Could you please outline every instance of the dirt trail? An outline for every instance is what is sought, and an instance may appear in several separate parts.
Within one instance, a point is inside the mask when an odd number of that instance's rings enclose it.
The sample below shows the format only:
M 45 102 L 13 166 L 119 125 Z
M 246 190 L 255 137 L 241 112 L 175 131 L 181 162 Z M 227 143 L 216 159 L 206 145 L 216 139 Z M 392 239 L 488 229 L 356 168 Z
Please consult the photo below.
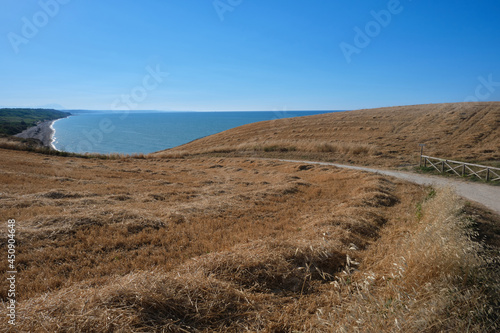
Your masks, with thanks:
M 458 179 L 446 178 L 437 176 L 423 175 L 408 172 L 388 170 L 354 166 L 323 162 L 292 160 L 279 160 L 285 162 L 300 163 L 335 166 L 341 168 L 351 169 L 376 173 L 394 177 L 418 184 L 423 185 L 430 185 L 438 187 L 449 187 L 454 189 L 456 193 L 466 199 L 480 203 L 500 215 L 500 187 L 483 184 L 473 183 Z

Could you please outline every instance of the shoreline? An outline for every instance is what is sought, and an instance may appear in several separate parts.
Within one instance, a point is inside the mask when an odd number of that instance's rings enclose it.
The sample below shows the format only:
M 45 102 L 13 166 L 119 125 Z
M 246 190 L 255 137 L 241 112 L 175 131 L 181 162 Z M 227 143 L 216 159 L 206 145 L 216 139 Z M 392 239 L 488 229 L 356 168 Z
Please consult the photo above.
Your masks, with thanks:
M 37 139 L 41 141 L 43 146 L 53 149 L 56 149 L 53 145 L 53 136 L 55 132 L 52 126 L 55 120 L 48 121 L 44 121 L 33 127 L 31 127 L 18 134 L 13 136 L 26 139 L 32 138 L 33 139 Z

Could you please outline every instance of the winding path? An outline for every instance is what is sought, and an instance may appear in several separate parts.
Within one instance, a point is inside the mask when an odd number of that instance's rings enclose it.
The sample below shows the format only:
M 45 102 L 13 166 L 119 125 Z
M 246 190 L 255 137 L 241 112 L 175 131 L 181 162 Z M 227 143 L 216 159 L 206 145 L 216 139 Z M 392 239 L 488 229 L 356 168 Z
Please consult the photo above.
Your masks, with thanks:
M 447 178 L 436 176 L 424 175 L 401 171 L 386 170 L 380 169 L 354 166 L 325 162 L 305 161 L 280 159 L 280 161 L 286 162 L 299 163 L 334 166 L 341 168 L 351 169 L 381 174 L 394 177 L 421 185 L 430 185 L 438 187 L 449 187 L 455 190 L 456 193 L 466 199 L 480 203 L 500 215 L 500 186 L 494 186 L 483 184 L 473 183 L 458 179 Z

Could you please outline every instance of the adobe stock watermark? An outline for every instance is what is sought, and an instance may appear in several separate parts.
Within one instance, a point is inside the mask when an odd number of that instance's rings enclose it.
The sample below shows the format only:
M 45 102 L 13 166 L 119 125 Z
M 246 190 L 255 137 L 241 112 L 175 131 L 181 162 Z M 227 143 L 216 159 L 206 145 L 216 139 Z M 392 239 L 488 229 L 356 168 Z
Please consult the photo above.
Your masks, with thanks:
M 158 63 L 154 69 L 150 66 L 147 66 L 145 69 L 147 73 L 142 79 L 142 83 L 132 88 L 128 94 L 122 94 L 121 97 L 114 100 L 111 106 L 112 110 L 122 110 L 129 111 L 136 108 L 141 102 L 145 101 L 149 94 L 149 93 L 158 88 L 158 86 L 164 82 L 165 78 L 169 76 L 169 72 L 163 72 Z
M 123 111 L 118 119 L 122 121 L 126 119 L 131 111 L 139 106 L 139 104 L 145 101 L 151 92 L 158 88 L 165 80 L 169 73 L 162 71 L 161 67 L 158 63 L 155 67 L 147 66 L 145 69 L 146 73 L 143 78 L 140 84 L 133 87 L 127 94 L 123 94 L 112 102 L 111 107 L 111 111 Z M 116 130 L 117 126 L 112 119 L 107 117 L 100 120 L 98 127 L 90 130 L 82 130 L 81 134 L 86 138 L 81 140 L 74 146 L 70 146 L 64 147 L 66 151 L 81 153 L 86 152 L 93 152 L 95 146 L 103 142 L 105 135 L 110 134 Z
M 16 238 L 16 219 L 9 219 L 7 222 L 7 238 L 8 248 L 6 257 L 8 261 L 7 276 L 8 274 L 7 280 L 8 288 L 6 304 L 7 306 L 7 311 L 8 323 L 13 326 L 17 325 L 16 324 L 16 302 L 17 304 L 16 287 L 17 274 L 16 263 L 16 247 L 17 243 Z
M 28 44 L 31 40 L 37 36 L 41 29 L 45 27 L 51 20 L 59 14 L 61 5 L 67 4 L 72 0 L 40 0 L 38 3 L 40 9 L 30 17 L 23 16 L 21 19 L 22 24 L 20 33 L 10 32 L 6 35 L 13 50 L 17 55 L 20 51 L 20 46 Z
M 228 12 L 232 12 L 234 11 L 236 7 L 240 6 L 243 2 L 245 0 L 214 0 L 212 4 L 219 17 L 220 21 L 223 22 L 224 20 L 224 15 Z
M 274 118 L 271 120 L 279 119 L 288 118 L 289 115 L 287 106 L 283 106 L 281 109 L 275 108 L 272 110 Z
M 493 81 L 493 74 L 489 74 L 487 79 L 482 76 L 478 77 L 479 84 L 477 85 L 475 90 L 475 94 L 467 97 L 463 102 L 474 102 L 485 101 L 489 99 L 496 90 L 496 87 L 500 87 L 500 82 Z
M 385 9 L 378 11 L 372 10 L 370 13 L 373 18 L 373 20 L 368 21 L 363 28 L 356 26 L 354 28 L 355 35 L 352 44 L 344 41 L 339 44 L 339 46 L 348 64 L 352 63 L 352 56 L 355 54 L 359 54 L 367 47 L 371 44 L 372 40 L 381 34 L 382 30 L 390 25 L 394 16 L 402 13 L 404 9 L 400 0 L 389 0 Z M 413 0 L 407 0 L 411 2 Z

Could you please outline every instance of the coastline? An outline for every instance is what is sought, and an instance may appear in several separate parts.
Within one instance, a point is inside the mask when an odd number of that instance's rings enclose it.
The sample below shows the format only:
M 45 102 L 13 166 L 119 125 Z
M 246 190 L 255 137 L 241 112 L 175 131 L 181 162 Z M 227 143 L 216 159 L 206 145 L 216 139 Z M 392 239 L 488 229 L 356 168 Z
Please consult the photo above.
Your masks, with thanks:
M 43 146 L 53 149 L 55 149 L 53 145 L 52 146 L 53 140 L 53 135 L 55 131 L 52 126 L 55 120 L 48 121 L 44 121 L 33 127 L 31 127 L 22 132 L 13 136 L 26 139 L 32 138 L 33 139 L 37 139 L 41 141 Z

